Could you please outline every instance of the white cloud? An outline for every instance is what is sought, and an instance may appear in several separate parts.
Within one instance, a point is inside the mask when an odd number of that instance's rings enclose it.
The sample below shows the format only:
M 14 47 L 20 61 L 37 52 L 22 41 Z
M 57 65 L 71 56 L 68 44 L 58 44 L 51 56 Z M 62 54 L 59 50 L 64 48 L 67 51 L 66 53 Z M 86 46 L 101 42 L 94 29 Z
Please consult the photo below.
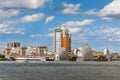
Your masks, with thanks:
M 63 26 L 69 29 L 71 33 L 76 33 L 81 31 L 83 26 L 86 26 L 91 24 L 96 20 L 90 19 L 86 19 L 82 21 L 70 21 L 66 22 L 60 26 Z M 56 29 L 54 28 L 50 28 L 49 31 Z M 56 28 L 58 28 L 57 26 Z
M 56 17 L 54 16 L 50 16 L 48 17 L 47 17 L 45 22 L 46 24 L 51 21 L 54 21 L 52 20 Z
M 87 19 L 83 21 L 69 21 L 63 24 L 61 24 L 70 29 L 71 33 L 76 33 L 82 30 L 82 28 L 80 27 L 89 25 L 95 21 L 92 19 Z
M 86 42 L 87 40 L 87 36 L 84 34 L 78 34 L 74 36 L 72 36 L 73 41 L 82 42 Z
M 0 28 L 5 28 L 9 26 L 6 24 L 0 24 Z
M 69 27 L 78 27 L 85 26 L 89 25 L 95 21 L 92 19 L 84 19 L 86 20 L 79 22 L 81 21 L 69 21 L 63 24 L 64 26 Z
M 112 2 L 107 5 L 102 9 L 99 11 L 94 10 L 96 9 L 92 9 L 88 11 L 84 12 L 84 14 L 89 15 L 95 15 L 99 16 L 103 19 L 108 20 L 116 19 L 120 19 L 120 0 L 113 0 Z
M 62 5 L 64 8 L 62 12 L 64 14 L 80 14 L 81 13 L 79 9 L 80 5 L 81 4 L 70 4 L 62 3 Z
M 91 28 L 93 29 L 89 28 L 86 28 L 82 29 L 82 31 L 78 33 L 73 36 L 72 37 L 73 41 L 82 42 L 87 42 L 87 40 L 90 40 L 88 39 L 92 37 L 94 40 L 95 41 L 101 43 L 118 42 L 119 44 L 120 40 L 120 28 L 116 27 L 112 27 L 105 25 L 100 25 L 102 26 L 98 26 Z
M 8 18 L 14 16 L 16 16 L 20 13 L 19 10 L 10 9 L 8 10 L 4 10 L 0 9 L 0 18 Z
M 42 13 L 35 13 L 37 14 L 26 15 L 20 18 L 11 20 L 7 20 L 3 21 L 3 24 L 10 24 L 8 25 L 13 24 L 26 23 L 33 22 L 37 22 L 43 19 L 45 15 Z
M 70 32 L 72 33 L 76 33 L 82 30 L 82 28 L 74 27 L 76 28 L 70 28 Z
M 99 26 L 92 28 L 92 31 L 89 27 L 89 29 L 85 29 L 82 34 L 83 34 L 87 37 L 94 37 L 95 41 L 102 42 L 120 42 L 120 28 L 107 26 L 105 25 L 101 25 L 103 26 Z
M 98 12 L 94 9 L 91 9 L 91 10 L 84 12 L 84 14 L 91 15 L 96 15 L 97 13 Z
M 44 15 L 43 13 L 37 13 L 39 14 L 27 15 L 25 16 L 20 19 L 20 22 L 25 23 L 30 22 L 34 22 L 39 21 L 43 19 Z M 18 21 L 19 21 L 19 20 L 18 19 Z
M 116 28 L 105 26 L 100 29 L 101 30 L 95 31 L 95 35 L 96 33 L 99 37 L 97 38 L 101 40 L 102 39 L 106 41 L 113 42 L 120 42 L 120 35 L 119 37 L 120 33 L 120 29 L 118 28 Z
M 113 2 L 112 2 L 104 7 L 104 8 L 99 11 L 98 14 L 100 16 L 104 19 L 120 19 L 120 0 L 113 0 Z
M 9 20 L 3 21 L 3 24 L 14 24 L 23 23 L 36 22 L 42 20 L 44 18 L 44 14 L 42 13 L 35 13 L 37 14 L 27 15 L 26 15 L 18 19 Z
M 33 34 L 29 36 L 32 38 L 40 38 L 42 36 L 39 34 Z
M 78 42 L 80 41 L 81 42 L 85 42 L 87 38 L 86 32 L 85 34 L 81 34 L 79 33 L 78 35 L 78 31 L 79 32 L 83 29 L 82 26 L 90 25 L 90 24 L 94 22 L 94 20 L 90 19 L 85 19 L 87 20 L 79 21 L 69 21 L 61 25 L 62 26 L 64 26 L 69 29 L 72 34 L 76 34 L 73 36 L 72 35 L 72 39 Z M 54 37 L 54 33 L 50 33 L 46 35 L 48 36 L 46 37 L 52 37 L 53 38 Z M 50 30 L 50 31 L 55 29 L 56 28 L 52 28 L 48 30 Z
M 19 0 L 0 0 L 0 8 L 16 8 L 14 9 L 18 8 L 22 8 L 35 9 L 42 8 L 45 4 L 45 3 L 49 1 L 50 0 L 21 0 L 23 1 Z
M 23 18 L 11 20 L 2 21 L 4 22 L 0 24 L 0 34 L 19 34 L 24 35 L 25 33 L 24 29 L 18 28 L 14 28 L 10 27 L 11 25 L 16 24 L 23 23 L 34 22 L 41 21 L 39 20 L 43 19 L 44 15 L 43 13 L 40 13 L 36 14 L 28 15 L 21 17 Z
M 50 33 L 46 36 L 48 37 L 52 37 L 53 38 L 54 37 L 54 33 Z
M 6 20 L 1 23 L 4 24 L 9 24 L 7 25 L 13 24 L 17 24 L 19 22 L 18 19 L 12 20 L 13 19 L 9 20 Z
M 14 28 L 9 27 L 5 28 L 1 28 L 0 30 L 0 34 L 19 34 L 24 35 L 25 33 L 24 29 L 18 28 Z

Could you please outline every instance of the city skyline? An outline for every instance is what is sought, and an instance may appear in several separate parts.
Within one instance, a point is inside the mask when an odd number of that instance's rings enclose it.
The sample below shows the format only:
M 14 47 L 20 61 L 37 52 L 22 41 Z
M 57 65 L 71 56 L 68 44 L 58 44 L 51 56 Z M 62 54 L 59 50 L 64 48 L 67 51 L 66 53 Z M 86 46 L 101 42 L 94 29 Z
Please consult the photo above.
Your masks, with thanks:
M 6 47 L 7 42 L 19 42 L 23 45 L 20 46 L 36 46 L 43 45 L 48 46 L 49 50 L 53 50 L 54 45 L 53 41 L 53 37 L 54 29 L 63 25 L 67 28 L 70 29 L 72 37 L 72 49 L 80 47 L 83 44 L 90 44 L 93 50 L 99 51 L 103 51 L 106 47 L 110 49 L 110 51 L 116 52 L 120 51 L 119 47 L 120 45 L 120 26 L 119 22 L 120 16 L 120 10 L 119 6 L 120 2 L 119 0 L 72 0 L 22 0 L 13 0 L 15 1 L 7 0 L 0 0 L 0 50 Z

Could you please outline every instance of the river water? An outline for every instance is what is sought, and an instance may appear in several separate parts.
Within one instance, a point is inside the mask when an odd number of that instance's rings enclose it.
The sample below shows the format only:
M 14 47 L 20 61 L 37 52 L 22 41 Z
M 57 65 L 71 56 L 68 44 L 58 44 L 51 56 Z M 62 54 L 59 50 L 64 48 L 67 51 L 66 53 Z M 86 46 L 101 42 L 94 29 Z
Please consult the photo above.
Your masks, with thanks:
M 112 62 L 34 62 L 26 63 L 10 62 L 0 62 L 0 80 L 120 80 L 120 62 L 116 61 Z

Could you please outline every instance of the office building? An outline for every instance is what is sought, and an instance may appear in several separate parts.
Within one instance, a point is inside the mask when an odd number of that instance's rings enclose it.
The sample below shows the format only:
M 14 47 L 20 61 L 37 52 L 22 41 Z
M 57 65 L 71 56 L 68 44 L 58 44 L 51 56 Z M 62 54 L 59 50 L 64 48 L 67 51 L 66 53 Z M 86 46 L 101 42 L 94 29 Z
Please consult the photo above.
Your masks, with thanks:
M 54 52 L 59 53 L 59 50 L 62 48 L 66 49 L 69 53 L 71 50 L 71 35 L 69 29 L 67 29 L 63 26 L 61 26 L 61 27 L 54 30 Z

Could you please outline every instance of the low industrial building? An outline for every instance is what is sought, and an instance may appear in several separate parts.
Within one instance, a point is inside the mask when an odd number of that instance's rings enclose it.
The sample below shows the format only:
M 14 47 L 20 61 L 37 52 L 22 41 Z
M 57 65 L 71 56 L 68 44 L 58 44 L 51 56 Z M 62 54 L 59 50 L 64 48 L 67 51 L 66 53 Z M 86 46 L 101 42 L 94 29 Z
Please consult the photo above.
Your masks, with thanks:
M 93 51 L 93 53 L 95 61 L 106 61 L 107 60 L 103 52 L 101 52 Z
M 80 60 L 85 61 L 90 61 L 94 60 L 94 58 L 91 47 L 87 44 L 82 45 L 81 47 L 74 50 L 74 54 L 77 58 L 78 61 L 82 61 Z
M 104 51 L 104 55 L 108 61 L 111 61 L 112 59 L 111 53 L 109 49 L 107 48 L 105 48 Z
M 120 55 L 117 53 L 112 53 L 111 56 L 113 61 L 120 60 Z
M 112 60 L 112 56 L 108 48 L 105 48 L 103 52 L 101 52 L 93 51 L 93 56 L 94 54 L 95 61 L 111 61 Z

